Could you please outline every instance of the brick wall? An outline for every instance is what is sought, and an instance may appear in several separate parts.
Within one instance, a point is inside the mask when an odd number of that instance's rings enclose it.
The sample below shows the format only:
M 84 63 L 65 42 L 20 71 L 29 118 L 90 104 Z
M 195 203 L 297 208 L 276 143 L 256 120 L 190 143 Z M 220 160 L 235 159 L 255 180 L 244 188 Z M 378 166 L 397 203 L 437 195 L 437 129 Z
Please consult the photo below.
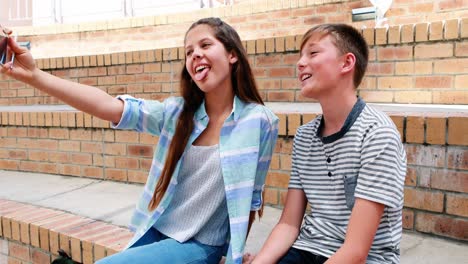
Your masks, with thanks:
M 261 38 L 279 37 L 302 34 L 312 26 L 321 23 L 332 23 L 337 22 L 352 23 L 351 14 L 351 9 L 372 6 L 368 0 L 248 0 L 236 5 L 210 9 L 203 9 L 189 13 L 185 13 L 148 17 L 138 17 L 106 21 L 34 27 L 16 28 L 20 35 L 19 39 L 31 41 L 33 54 L 38 58 L 42 58 L 97 54 L 174 47 L 182 45 L 185 32 L 193 21 L 203 17 L 214 16 L 221 17 L 237 29 L 243 40 L 255 40 Z M 395 0 L 386 15 L 389 20 L 389 25 L 396 25 L 447 20 L 468 17 L 468 7 L 465 1 L 443 0 Z M 359 27 L 364 26 L 373 27 L 375 21 L 365 21 L 353 24 Z
M 367 73 L 359 90 L 359 94 L 368 102 L 397 103 L 468 104 L 468 18 L 420 24 L 411 24 L 383 29 L 364 29 L 363 33 L 370 46 L 370 61 Z M 172 48 L 96 55 L 41 59 L 37 60 L 37 66 L 60 77 L 99 87 L 112 95 L 127 93 L 137 97 L 159 99 L 178 94 L 178 83 L 185 52 L 181 46 Z M 300 95 L 299 83 L 296 77 L 296 65 L 301 35 L 244 41 L 263 99 L 269 102 L 302 102 L 307 100 Z M 21 83 L 0 76 L 0 105 L 59 104 L 57 100 Z
M 157 141 L 156 137 L 129 131 L 116 131 L 109 128 L 109 124 L 91 116 L 78 112 L 2 112 L 0 123 L 0 169 L 8 170 L 38 172 L 129 182 L 144 183 L 150 166 L 154 146 Z M 412 230 L 460 240 L 468 240 L 468 137 L 466 133 L 468 126 L 468 116 L 453 114 L 447 115 L 423 113 L 419 114 L 390 114 L 399 129 L 408 154 L 408 169 L 405 192 L 404 228 Z M 282 207 L 287 189 L 291 163 L 291 153 L 293 136 L 298 126 L 307 122 L 315 117 L 315 113 L 290 114 L 280 113 L 280 134 L 272 160 L 271 168 L 266 181 L 266 204 L 278 207 Z
M 39 264 L 50 264 L 52 259 L 57 258 L 57 252 L 59 248 L 63 250 L 76 261 L 85 264 L 91 264 L 100 259 L 120 251 L 125 247 L 133 235 L 128 229 L 61 211 L 53 210 L 7 200 L 0 199 L 0 264 L 24 264 L 28 263 Z

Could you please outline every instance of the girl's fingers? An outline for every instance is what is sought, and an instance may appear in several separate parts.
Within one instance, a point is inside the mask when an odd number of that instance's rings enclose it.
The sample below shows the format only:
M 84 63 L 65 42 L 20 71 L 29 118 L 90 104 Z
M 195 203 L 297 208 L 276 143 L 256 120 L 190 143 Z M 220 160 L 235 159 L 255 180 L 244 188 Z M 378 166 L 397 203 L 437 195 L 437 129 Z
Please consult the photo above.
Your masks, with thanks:
M 12 52 L 19 54 L 20 54 L 24 53 L 28 51 L 27 48 L 22 47 L 11 37 L 8 38 L 8 43 L 10 48 Z

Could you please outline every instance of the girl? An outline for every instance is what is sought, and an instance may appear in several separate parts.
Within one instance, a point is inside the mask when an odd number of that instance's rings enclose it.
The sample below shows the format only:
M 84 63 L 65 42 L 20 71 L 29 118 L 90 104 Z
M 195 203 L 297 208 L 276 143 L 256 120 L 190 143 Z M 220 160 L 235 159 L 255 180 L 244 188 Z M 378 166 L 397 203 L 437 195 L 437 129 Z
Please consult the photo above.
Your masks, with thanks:
M 2 72 L 49 94 L 82 111 L 112 122 L 116 129 L 131 129 L 160 136 L 147 182 L 129 227 L 136 232 L 125 251 L 100 260 L 98 264 L 124 263 L 218 263 L 224 254 L 228 263 L 241 263 L 246 238 L 256 210 L 261 217 L 263 185 L 277 136 L 278 118 L 264 106 L 255 84 L 254 78 L 239 36 L 233 28 L 217 18 L 206 18 L 195 22 L 186 33 L 184 42 L 186 51 L 185 66 L 181 75 L 181 98 L 169 98 L 163 102 L 138 99 L 125 95 L 115 98 L 97 88 L 75 83 L 55 77 L 36 68 L 32 57 L 26 50 L 21 48 L 10 38 L 9 47 L 17 55 L 13 66 L 10 62 L 1 67 Z

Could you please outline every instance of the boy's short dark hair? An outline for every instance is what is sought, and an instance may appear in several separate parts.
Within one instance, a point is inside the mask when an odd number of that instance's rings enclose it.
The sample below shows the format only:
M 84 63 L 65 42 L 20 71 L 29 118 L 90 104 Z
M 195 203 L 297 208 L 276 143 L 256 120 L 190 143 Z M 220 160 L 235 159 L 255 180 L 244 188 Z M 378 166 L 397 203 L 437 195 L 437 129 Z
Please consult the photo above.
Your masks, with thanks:
M 367 43 L 360 32 L 353 27 L 345 24 L 323 24 L 314 27 L 308 30 L 303 37 L 300 49 L 301 52 L 305 44 L 314 34 L 319 34 L 321 38 L 330 35 L 335 45 L 341 54 L 352 53 L 356 56 L 355 70 L 353 78 L 354 87 L 357 88 L 361 82 L 365 73 L 367 67 L 369 52 Z

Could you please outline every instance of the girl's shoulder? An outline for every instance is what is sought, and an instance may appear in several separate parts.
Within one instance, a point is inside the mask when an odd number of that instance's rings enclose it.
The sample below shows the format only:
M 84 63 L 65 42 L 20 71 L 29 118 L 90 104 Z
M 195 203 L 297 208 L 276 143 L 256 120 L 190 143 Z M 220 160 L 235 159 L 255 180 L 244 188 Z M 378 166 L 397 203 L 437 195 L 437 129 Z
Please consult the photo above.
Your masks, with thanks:
M 251 115 L 256 115 L 262 118 L 267 120 L 271 123 L 274 123 L 278 121 L 278 117 L 276 115 L 271 109 L 264 105 L 256 103 L 247 103 L 247 105 L 244 110 L 246 113 L 244 114 Z

